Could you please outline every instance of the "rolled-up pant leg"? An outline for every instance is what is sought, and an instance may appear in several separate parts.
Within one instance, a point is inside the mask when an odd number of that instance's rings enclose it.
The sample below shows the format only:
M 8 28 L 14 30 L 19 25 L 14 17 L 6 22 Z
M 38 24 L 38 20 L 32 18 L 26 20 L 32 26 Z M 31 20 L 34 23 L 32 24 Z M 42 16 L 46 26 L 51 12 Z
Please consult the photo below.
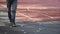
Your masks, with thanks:
M 12 6 L 11 17 L 13 24 L 15 24 L 15 20 L 16 14 L 17 4 L 17 0 L 14 0 L 12 4 Z

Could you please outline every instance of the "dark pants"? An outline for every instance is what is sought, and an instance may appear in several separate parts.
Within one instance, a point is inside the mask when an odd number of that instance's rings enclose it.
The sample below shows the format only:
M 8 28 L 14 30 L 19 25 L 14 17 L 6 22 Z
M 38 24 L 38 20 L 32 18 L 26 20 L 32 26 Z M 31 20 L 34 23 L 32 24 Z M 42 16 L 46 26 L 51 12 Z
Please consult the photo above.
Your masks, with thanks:
M 6 0 L 7 4 L 8 14 L 9 19 L 11 23 L 15 24 L 15 18 L 17 6 L 17 0 Z

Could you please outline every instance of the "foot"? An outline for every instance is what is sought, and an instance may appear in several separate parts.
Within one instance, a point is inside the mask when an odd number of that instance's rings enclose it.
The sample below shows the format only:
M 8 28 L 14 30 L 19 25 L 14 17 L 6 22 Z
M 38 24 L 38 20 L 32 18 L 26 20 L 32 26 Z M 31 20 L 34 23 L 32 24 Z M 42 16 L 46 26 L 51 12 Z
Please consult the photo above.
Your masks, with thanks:
M 13 24 L 12 27 L 17 27 L 17 25 L 15 24 Z
M 17 25 L 12 22 L 10 24 L 11 27 L 17 27 Z
M 15 24 L 11 25 L 11 24 L 8 26 L 13 27 L 17 27 Z

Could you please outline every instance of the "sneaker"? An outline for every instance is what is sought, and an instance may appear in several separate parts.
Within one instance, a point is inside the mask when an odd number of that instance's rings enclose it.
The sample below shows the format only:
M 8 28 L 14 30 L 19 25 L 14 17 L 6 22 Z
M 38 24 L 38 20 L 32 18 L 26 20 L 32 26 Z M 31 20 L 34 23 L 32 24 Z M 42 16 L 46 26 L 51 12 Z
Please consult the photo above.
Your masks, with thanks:
M 15 25 L 12 21 L 10 24 L 11 25 L 9 26 L 16 27 L 16 23 Z
M 17 25 L 15 24 L 13 24 L 12 27 L 17 27 Z

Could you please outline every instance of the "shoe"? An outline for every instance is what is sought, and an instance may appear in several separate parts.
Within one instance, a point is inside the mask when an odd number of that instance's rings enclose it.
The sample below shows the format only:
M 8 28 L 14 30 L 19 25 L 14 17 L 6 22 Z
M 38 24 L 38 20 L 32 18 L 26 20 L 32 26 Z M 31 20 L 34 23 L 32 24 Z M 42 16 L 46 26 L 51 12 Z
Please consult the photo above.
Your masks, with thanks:
M 17 27 L 16 24 L 15 25 L 12 21 L 10 24 L 10 26 L 15 27 Z
M 17 27 L 17 25 L 15 24 L 13 24 L 12 27 Z

